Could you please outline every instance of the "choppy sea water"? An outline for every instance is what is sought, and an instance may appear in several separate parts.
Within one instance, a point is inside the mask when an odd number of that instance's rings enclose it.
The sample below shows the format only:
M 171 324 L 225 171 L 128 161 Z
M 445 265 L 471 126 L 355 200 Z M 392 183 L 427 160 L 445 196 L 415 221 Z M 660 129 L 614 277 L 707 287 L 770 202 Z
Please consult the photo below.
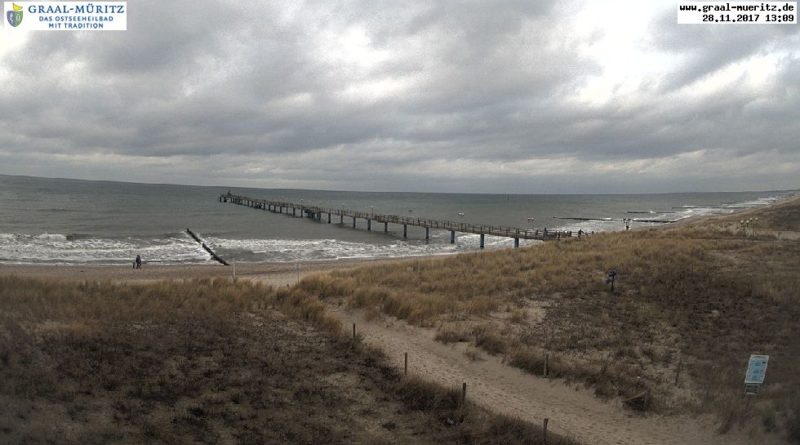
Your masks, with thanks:
M 449 244 L 449 232 L 432 230 L 430 241 L 424 240 L 424 228 L 409 227 L 408 239 L 402 238 L 402 226 L 389 225 L 389 233 L 383 233 L 383 224 L 375 224 L 372 231 L 366 231 L 366 221 L 359 221 L 355 230 L 347 217 L 342 226 L 334 215 L 333 224 L 268 212 L 217 202 L 218 194 L 230 192 L 258 198 L 302 202 L 308 205 L 353 209 L 369 212 L 513 227 L 594 232 L 625 230 L 624 219 L 632 219 L 632 228 L 657 225 L 697 215 L 722 214 L 765 205 L 790 195 L 790 191 L 752 192 L 606 195 L 468 194 L 387 193 L 184 186 L 20 177 L 0 175 L 0 264 L 129 264 L 138 253 L 146 262 L 171 264 L 212 262 L 211 257 L 184 230 L 190 227 L 225 260 L 240 262 L 284 262 L 326 260 L 345 258 L 372 258 L 448 254 L 479 249 L 479 235 L 457 234 L 456 244 Z M 486 249 L 511 247 L 514 240 L 501 237 L 486 237 Z M 536 242 L 521 240 L 521 246 Z

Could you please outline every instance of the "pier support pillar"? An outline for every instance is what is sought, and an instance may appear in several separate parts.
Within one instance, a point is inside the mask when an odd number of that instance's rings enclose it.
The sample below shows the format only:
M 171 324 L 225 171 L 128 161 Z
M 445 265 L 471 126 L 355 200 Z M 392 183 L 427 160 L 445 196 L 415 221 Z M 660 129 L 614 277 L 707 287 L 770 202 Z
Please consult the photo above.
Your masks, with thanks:
M 343 224 L 343 214 L 340 214 L 340 224 L 344 225 Z
M 482 232 L 480 235 L 480 248 L 482 249 L 484 248 L 485 240 L 485 236 Z
M 431 228 L 427 227 L 425 229 L 426 232 L 425 237 L 426 241 L 430 239 L 430 229 Z
M 328 224 L 331 224 L 331 214 L 329 211 L 327 220 Z
M 403 237 L 406 238 L 407 238 L 407 224 L 403 224 Z
M 388 233 L 388 222 L 384 222 L 384 232 L 387 233 Z
M 353 217 L 352 226 L 354 228 L 356 228 L 356 218 L 355 216 Z
M 367 219 L 367 230 L 370 231 L 371 231 L 371 219 Z
M 292 215 L 293 217 L 296 216 L 296 208 L 292 207 Z
M 450 243 L 453 244 L 455 243 L 455 232 L 456 231 L 452 230 L 450 232 Z
M 514 248 L 518 248 L 519 246 L 519 238 L 517 237 L 515 238 L 514 239 Z

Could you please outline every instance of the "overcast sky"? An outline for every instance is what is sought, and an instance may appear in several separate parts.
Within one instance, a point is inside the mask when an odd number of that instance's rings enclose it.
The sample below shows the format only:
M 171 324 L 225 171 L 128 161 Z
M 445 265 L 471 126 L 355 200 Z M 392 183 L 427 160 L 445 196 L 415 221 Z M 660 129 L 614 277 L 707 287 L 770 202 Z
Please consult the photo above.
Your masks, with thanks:
M 424 1 L 217 2 L 136 0 L 129 2 L 128 32 L 11 32 L 4 20 L 0 45 L 0 174 L 172 183 L 351 190 L 536 193 L 718 191 L 800 189 L 800 28 L 796 25 L 677 25 L 675 1 L 512 1 L 438 2 Z

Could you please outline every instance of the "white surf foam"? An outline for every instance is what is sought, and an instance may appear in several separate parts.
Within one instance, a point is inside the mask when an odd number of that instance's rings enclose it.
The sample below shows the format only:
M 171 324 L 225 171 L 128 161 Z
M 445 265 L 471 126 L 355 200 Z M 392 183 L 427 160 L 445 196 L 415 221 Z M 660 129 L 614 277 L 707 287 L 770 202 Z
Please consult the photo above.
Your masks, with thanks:
M 55 263 L 59 264 L 82 263 L 111 264 L 125 264 L 131 262 L 137 255 L 141 255 L 146 261 L 168 263 L 203 262 L 208 260 L 208 254 L 193 241 L 182 237 L 148 240 L 132 238 L 119 239 L 85 238 L 70 239 L 64 234 L 7 234 L 0 234 L 0 262 L 23 264 Z

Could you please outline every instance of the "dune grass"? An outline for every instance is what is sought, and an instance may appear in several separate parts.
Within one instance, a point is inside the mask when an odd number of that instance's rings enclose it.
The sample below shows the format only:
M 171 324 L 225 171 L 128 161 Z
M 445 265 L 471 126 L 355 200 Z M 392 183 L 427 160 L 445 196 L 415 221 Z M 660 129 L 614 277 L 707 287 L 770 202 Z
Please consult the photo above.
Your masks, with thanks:
M 136 284 L 36 280 L 5 276 L 0 277 L 0 443 L 287 443 L 312 444 L 387 443 L 461 443 L 466 444 L 541 443 L 541 432 L 537 426 L 490 413 L 470 403 L 461 406 L 457 392 L 418 380 L 401 378 L 380 353 L 342 335 L 339 323 L 325 316 L 322 303 L 317 299 L 244 281 L 233 282 L 226 279 Z M 576 442 L 552 436 L 549 443 L 570 445 Z
M 710 412 L 719 415 L 721 431 L 744 426 L 756 433 L 779 433 L 796 436 L 800 387 L 800 308 L 797 291 L 800 286 L 800 241 L 775 239 L 774 230 L 797 230 L 800 205 L 796 200 L 776 208 L 768 208 L 749 217 L 760 216 L 757 230 L 742 231 L 737 216 L 670 229 L 603 234 L 522 249 L 475 253 L 446 258 L 375 266 L 306 278 L 291 291 L 292 295 L 344 300 L 349 306 L 402 319 L 412 324 L 438 329 L 437 339 L 444 342 L 468 341 L 490 353 L 502 355 L 512 364 L 541 376 L 547 358 L 549 376 L 589 384 L 600 397 L 627 397 L 648 392 L 647 406 L 637 407 L 660 412 Z M 750 353 L 771 355 L 766 385 L 750 406 L 742 401 L 744 371 Z M 605 282 L 607 270 L 617 269 L 616 291 L 612 294 Z

